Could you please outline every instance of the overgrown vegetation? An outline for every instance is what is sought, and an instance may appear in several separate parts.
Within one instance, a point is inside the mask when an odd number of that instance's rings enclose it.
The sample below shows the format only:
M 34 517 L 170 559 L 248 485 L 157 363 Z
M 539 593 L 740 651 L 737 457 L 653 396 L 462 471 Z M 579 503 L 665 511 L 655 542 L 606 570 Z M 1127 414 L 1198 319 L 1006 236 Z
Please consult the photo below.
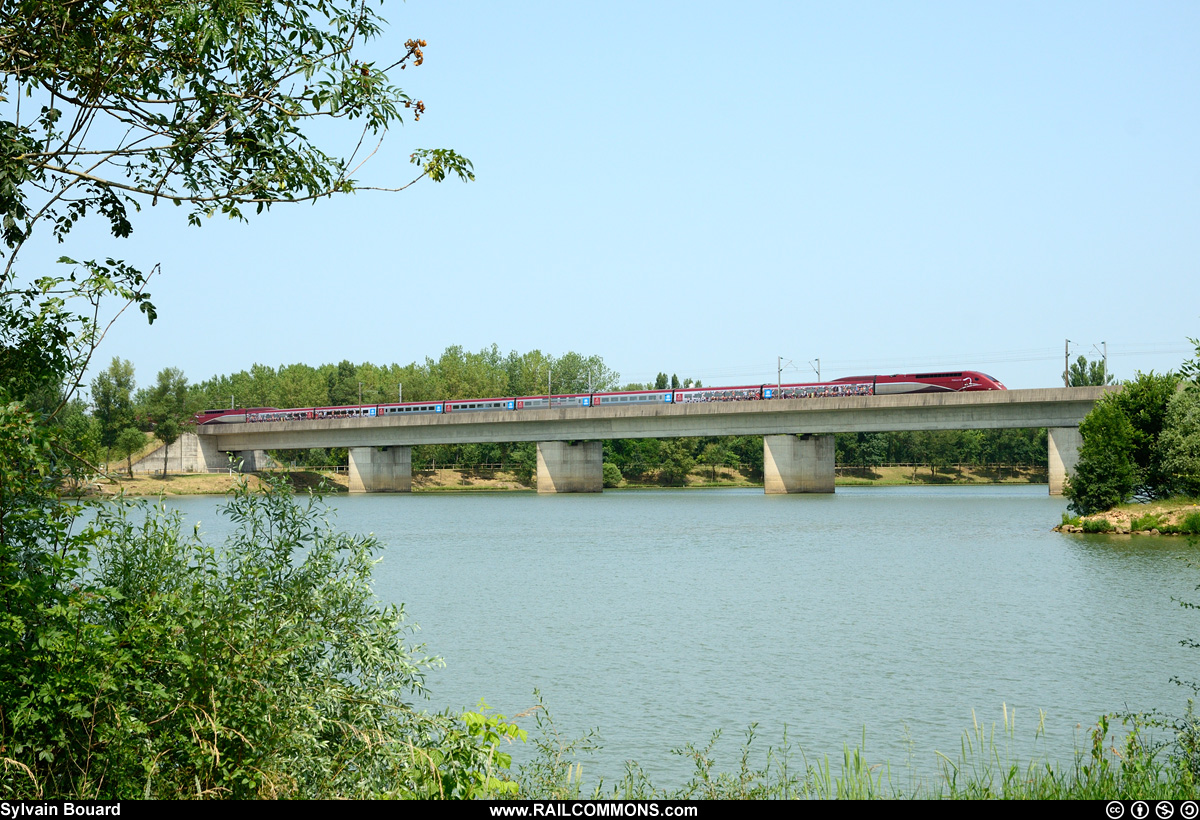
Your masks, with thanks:
M 1089 733 L 1090 744 L 1064 766 L 1038 758 L 1021 760 L 1010 751 L 1017 741 L 1015 714 L 1004 708 L 1002 725 L 975 723 L 963 736 L 960 748 L 953 756 L 939 753 L 940 776 L 929 782 L 870 758 L 864 745 L 844 748 L 840 758 L 811 758 L 789 741 L 786 728 L 779 743 L 762 749 L 756 725 L 749 726 L 732 768 L 723 770 L 716 763 L 722 733 L 716 731 L 705 744 L 688 744 L 672 753 L 692 762 L 691 774 L 678 785 L 656 784 L 639 763 L 629 761 L 617 782 L 583 785 L 584 758 L 597 749 L 594 734 L 564 743 L 548 716 L 539 713 L 536 757 L 518 771 L 519 796 L 532 799 L 575 799 L 581 797 L 621 800 L 906 799 L 1039 799 L 1196 799 L 1199 727 L 1189 707 L 1181 719 L 1131 714 L 1102 716 Z M 1034 739 L 1041 738 L 1044 728 L 1039 720 Z
M 130 236 L 133 216 L 144 204 L 186 205 L 193 226 L 217 212 L 241 220 L 281 202 L 312 200 L 358 189 L 348 170 L 359 160 L 323 152 L 302 130 L 317 118 L 358 121 L 367 137 L 425 108 L 388 82 L 388 70 L 422 63 L 425 41 L 409 40 L 388 69 L 359 59 L 360 47 L 382 31 L 372 3 L 319 0 L 198 6 L 167 0 L 84 3 L 16 0 L 0 5 L 0 232 L 6 258 L 0 274 L 0 798 L 354 797 L 359 796 L 472 797 L 508 793 L 506 742 L 521 730 L 486 711 L 431 716 L 414 710 L 427 660 L 406 645 L 403 612 L 377 606 L 369 585 L 374 542 L 335 533 L 312 501 L 306 505 L 276 486 L 264 495 L 241 493 L 227 509 L 241 529 L 221 548 L 181 531 L 179 519 L 120 506 L 99 509 L 87 523 L 58 493 L 96 472 L 95 456 L 104 446 L 127 458 L 141 438 L 130 401 L 132 369 L 115 362 L 97 394 L 97 416 L 87 416 L 76 395 L 82 375 L 111 322 L 130 306 L 155 319 L 147 288 L 151 275 L 121 260 L 63 260 L 65 274 L 21 273 L 20 252 L 35 236 L 66 244 L 78 222 L 96 216 L 118 239 Z M 168 369 L 144 401 L 159 440 L 170 441 L 186 408 L 186 380 Z M 413 151 L 420 177 L 473 179 L 470 162 L 445 148 Z
M 1179 495 L 1200 495 L 1200 387 L 1186 375 L 1160 374 L 1140 374 L 1119 392 L 1104 396 L 1080 426 L 1082 441 L 1079 462 L 1063 490 L 1074 512 L 1087 515 L 1106 510 L 1131 499 L 1145 501 Z M 1197 359 L 1182 366 L 1182 374 L 1196 373 L 1195 361 L 1200 361 L 1200 343 L 1197 343 Z
M 221 546 L 207 545 L 199 532 L 184 532 L 180 515 L 120 502 L 100 506 L 88 526 L 59 553 L 42 552 L 44 583 L 24 582 L 25 613 L 5 621 L 4 639 L 23 651 L 6 651 L 0 675 L 0 732 L 5 748 L 0 791 L 6 798 L 169 799 L 187 796 L 229 798 L 464 797 L 503 794 L 510 758 L 503 746 L 521 730 L 501 717 L 480 712 L 432 715 L 418 710 L 425 670 L 437 661 L 404 642 L 410 631 L 401 608 L 379 606 L 370 587 L 377 546 L 373 539 L 341 534 L 330 526 L 319 500 L 277 483 L 261 493 L 239 492 L 224 510 L 237 529 Z

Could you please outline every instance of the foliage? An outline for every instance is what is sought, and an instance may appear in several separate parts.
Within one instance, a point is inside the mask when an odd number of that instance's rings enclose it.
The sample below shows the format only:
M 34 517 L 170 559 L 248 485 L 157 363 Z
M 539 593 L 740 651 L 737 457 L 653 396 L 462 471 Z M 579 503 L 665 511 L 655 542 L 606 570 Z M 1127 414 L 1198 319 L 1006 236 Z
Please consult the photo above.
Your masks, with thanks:
M 422 694 L 424 671 L 436 662 L 403 642 L 410 631 L 401 608 L 379 606 L 370 589 L 377 548 L 374 540 L 333 532 L 318 499 L 297 500 L 283 484 L 261 495 L 241 489 L 224 512 L 238 527 L 221 550 L 205 545 L 197 532 L 184 533 L 179 515 L 121 504 L 100 508 L 87 534 L 90 553 L 69 546 L 53 568 L 53 584 L 24 600 L 24 621 L 4 620 L 7 668 L 0 677 L 0 730 L 8 764 L 0 788 L 5 798 L 262 797 L 478 796 L 503 794 L 510 759 L 499 746 L 521 732 L 498 715 L 433 716 L 413 710 L 410 698 Z M 13 595 L 33 583 L 26 571 L 24 585 L 6 585 L 10 613 Z
M 620 469 L 616 465 L 611 462 L 604 462 L 602 469 L 602 479 L 604 488 L 614 488 L 619 486 L 623 479 Z
M 1174 373 L 1156 374 L 1152 371 L 1147 374 L 1138 373 L 1134 380 L 1126 383 L 1121 391 L 1113 395 L 1113 401 L 1129 420 L 1133 430 L 1132 457 L 1139 472 L 1139 483 L 1135 490 L 1139 497 L 1149 499 L 1169 495 L 1169 481 L 1162 471 L 1158 441 L 1163 430 L 1169 402 L 1176 392 L 1179 379 Z
M 1157 442 L 1158 460 L 1169 493 L 1193 496 L 1200 495 L 1200 389 L 1178 391 L 1169 400 L 1161 434 Z
M 1180 370 L 1181 378 L 1194 386 L 1200 385 L 1200 339 L 1194 338 L 1189 338 L 1189 342 L 1195 346 L 1195 356 L 1181 365 Z
M 130 0 L 120 3 L 14 0 L 0 5 L 0 234 L 7 258 L 0 274 L 0 613 L 0 798 L 231 796 L 465 796 L 498 793 L 505 766 L 493 740 L 512 735 L 505 721 L 415 713 L 406 698 L 420 691 L 422 663 L 405 648 L 403 613 L 375 605 L 368 586 L 373 542 L 332 533 L 312 506 L 301 508 L 278 488 L 260 499 L 242 494 L 228 508 L 241 530 L 222 552 L 182 535 L 177 518 L 102 510 L 83 534 L 71 534 L 79 510 L 56 497 L 63 481 L 90 468 L 79 444 L 92 435 L 71 420 L 73 392 L 108 327 L 130 305 L 155 320 L 147 288 L 151 275 L 119 260 L 61 260 L 69 273 L 20 278 L 17 264 L 22 247 L 44 226 L 61 243 L 84 218 L 95 217 L 118 239 L 130 236 L 134 211 L 161 202 L 187 207 L 191 225 L 217 213 L 242 220 L 277 203 L 310 200 L 361 188 L 349 175 L 364 141 L 346 158 L 324 151 L 304 133 L 317 117 L 359 121 L 364 136 L 381 133 L 407 109 L 418 119 L 425 106 L 389 83 L 388 71 L 422 63 L 425 41 L 415 40 L 386 68 L 360 59 L 360 47 L 382 31 L 372 3 L 347 0 L 190 4 L 172 0 Z M 129 427 L 127 402 L 133 378 L 114 363 L 102 388 L 100 440 L 115 444 Z M 449 149 L 418 149 L 411 157 L 423 177 L 473 179 L 470 162 Z M 170 374 L 148 399 L 163 434 L 179 419 L 187 382 Z M 50 390 L 59 400 L 48 410 L 38 403 Z
M 1086 515 L 1108 509 L 1133 497 L 1150 499 L 1170 495 L 1172 479 L 1163 469 L 1159 440 L 1164 428 L 1168 404 L 1175 394 L 1178 378 L 1172 374 L 1157 375 L 1140 373 L 1119 392 L 1104 395 L 1080 425 L 1082 440 L 1079 462 L 1063 489 L 1073 511 Z
M 1081 355 L 1069 368 L 1069 377 L 1068 382 L 1070 387 L 1089 386 L 1102 386 L 1114 383 L 1114 376 L 1106 371 L 1106 363 L 1102 360 L 1089 362 L 1086 356 Z
M 224 2 L 207 8 L 174 0 L 132 0 L 120 3 L 13 0 L 0 5 L 0 234 L 8 253 L 0 278 L 0 380 L 10 396 L 23 397 L 42 384 L 74 386 L 111 322 L 109 313 L 134 304 L 152 321 L 157 316 L 145 289 L 152 275 L 122 261 L 59 259 L 72 269 L 65 275 L 18 278 L 18 254 L 42 225 L 61 244 L 83 220 L 97 217 L 115 238 L 131 236 L 133 212 L 164 201 L 187 207 L 189 224 L 217 213 L 240 219 L 278 203 L 311 200 L 362 188 L 349 174 L 370 148 L 364 138 L 382 133 L 408 110 L 418 119 L 425 106 L 390 83 L 388 71 L 423 63 L 425 41 L 410 39 L 389 66 L 361 60 L 362 46 L 381 34 L 383 22 L 370 2 L 351 0 L 299 0 L 290 3 Z M 304 130 L 324 119 L 355 121 L 363 132 L 348 157 L 320 148 Z M 420 177 L 473 179 L 469 160 L 445 149 L 421 149 L 413 153 Z M 105 445 L 128 421 L 120 417 L 104 423 Z
M 517 717 L 533 714 L 535 718 L 534 756 L 519 768 L 517 777 L 520 795 L 525 798 L 570 800 L 579 799 L 583 780 L 583 766 L 577 757 L 594 753 L 600 748 L 597 730 L 592 730 L 577 738 L 567 739 L 563 737 L 543 701 L 540 691 L 534 689 L 534 696 L 537 704 Z
M 165 368 L 157 374 L 155 384 L 151 387 L 137 392 L 136 403 L 146 421 L 156 426 L 169 420 L 179 424 L 185 423 L 197 409 L 194 400 L 189 395 L 188 380 L 179 368 Z
M 1163 524 L 1163 517 L 1152 513 L 1149 513 L 1131 520 L 1130 526 L 1130 530 L 1134 532 L 1140 532 L 1160 528 Z
M 134 405 L 133 396 L 135 385 L 133 365 L 127 360 L 114 357 L 109 367 L 97 374 L 91 385 L 92 391 L 93 414 L 99 423 L 101 431 L 101 443 L 106 447 L 114 447 L 121 433 L 134 424 Z
M 1108 509 L 1128 499 L 1138 484 L 1138 470 L 1133 458 L 1134 430 L 1127 417 L 1110 394 L 1101 399 L 1080 425 L 1082 440 L 1079 459 L 1074 472 L 1065 483 L 1063 493 L 1070 503 L 1070 509 L 1080 515 L 1087 515 Z
M 1113 525 L 1108 520 L 1101 518 L 1090 518 L 1083 521 L 1082 529 L 1086 533 L 1106 533 L 1114 531 Z
M 664 484 L 670 486 L 684 484 L 689 473 L 695 465 L 695 460 L 690 454 L 685 444 L 676 439 L 660 442 L 660 456 L 658 474 L 659 480 Z
M 381 34 L 383 22 L 370 4 L 307 0 L 285 3 L 224 3 L 207 10 L 172 0 L 132 0 L 118 4 L 12 0 L 0 14 L 0 61 L 8 99 L 30 98 L 3 127 L 7 133 L 0 165 L 4 172 L 5 240 L 18 247 L 40 219 L 49 221 L 60 238 L 90 212 L 104 216 L 114 237 L 131 233 L 128 209 L 140 197 L 190 205 L 189 221 L 194 224 L 218 211 L 240 219 L 247 208 L 259 212 L 274 203 L 318 198 L 355 189 L 350 173 L 355 157 L 340 158 L 322 151 L 302 130 L 318 118 L 358 120 L 365 135 L 379 133 L 401 118 L 401 107 L 420 115 L 425 107 L 389 83 L 388 69 L 422 63 L 424 41 L 408 41 L 405 54 L 386 68 L 359 59 L 358 48 Z M 470 165 L 444 153 L 430 160 L 441 177 L 447 169 L 465 176 Z M 45 193 L 49 202 L 37 208 L 26 199 L 31 189 Z
M 133 454 L 139 452 L 145 445 L 146 441 L 145 434 L 133 427 L 127 427 L 119 433 L 112 448 L 118 456 L 126 459 L 129 476 L 132 477 L 132 465 L 131 458 Z
M 180 424 L 172 418 L 168 417 L 157 423 L 154 430 L 154 435 L 163 445 L 163 468 L 162 477 L 166 478 L 168 470 L 168 458 L 170 445 L 177 441 L 181 434 Z

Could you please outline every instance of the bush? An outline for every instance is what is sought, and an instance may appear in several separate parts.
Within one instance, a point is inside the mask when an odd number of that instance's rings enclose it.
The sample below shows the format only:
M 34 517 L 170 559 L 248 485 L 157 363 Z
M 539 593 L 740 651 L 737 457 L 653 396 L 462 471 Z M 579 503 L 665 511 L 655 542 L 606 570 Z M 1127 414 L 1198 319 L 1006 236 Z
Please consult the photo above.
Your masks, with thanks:
M 1085 533 L 1103 533 L 1112 532 L 1114 529 L 1113 525 L 1106 519 L 1101 518 L 1099 519 L 1086 519 L 1083 521 L 1082 528 Z
M 1070 502 L 1069 508 L 1077 514 L 1086 515 L 1105 510 L 1125 501 L 1132 495 L 1139 481 L 1139 473 L 1133 459 L 1134 430 L 1128 419 L 1110 395 L 1101 399 L 1080 425 L 1083 441 L 1074 474 L 1065 483 L 1064 494 Z
M 1165 482 L 1173 493 L 1192 496 L 1200 495 L 1200 388 L 1193 387 L 1175 394 L 1169 401 L 1162 431 L 1158 444 L 1158 453 Z
M 1110 394 L 1111 400 L 1128 419 L 1133 430 L 1131 456 L 1139 474 L 1134 494 L 1145 499 L 1164 497 L 1170 495 L 1169 481 L 1162 468 L 1158 441 L 1165 427 L 1169 402 L 1175 396 L 1179 378 L 1171 373 L 1159 375 L 1152 371 L 1147 374 L 1138 373 L 1135 379 L 1126 383 L 1120 393 Z
M 1157 515 L 1150 513 L 1132 520 L 1130 527 L 1131 531 L 1148 531 L 1154 529 L 1160 528 L 1163 524 L 1161 517 Z
M 225 508 L 237 529 L 220 551 L 204 545 L 195 532 L 184 534 L 178 514 L 120 503 L 99 508 L 85 539 L 93 545 L 90 564 L 80 560 L 62 570 L 64 593 L 33 614 L 37 630 L 23 639 L 20 678 L 6 668 L 0 710 L 0 742 L 7 766 L 0 774 L 0 796 L 8 798 L 165 799 L 184 797 L 254 798 L 471 797 L 504 793 L 508 758 L 497 751 L 498 741 L 519 735 L 518 730 L 494 714 L 432 715 L 415 711 L 410 701 L 423 693 L 423 672 L 437 661 L 404 644 L 409 631 L 402 608 L 379 605 L 369 586 L 377 545 L 372 539 L 335 533 L 326 523 L 319 499 L 298 500 L 281 484 L 258 496 L 242 489 Z
M 603 486 L 606 488 L 614 488 L 619 486 L 623 479 L 621 472 L 617 465 L 610 462 L 604 462 L 602 467 L 603 475 Z

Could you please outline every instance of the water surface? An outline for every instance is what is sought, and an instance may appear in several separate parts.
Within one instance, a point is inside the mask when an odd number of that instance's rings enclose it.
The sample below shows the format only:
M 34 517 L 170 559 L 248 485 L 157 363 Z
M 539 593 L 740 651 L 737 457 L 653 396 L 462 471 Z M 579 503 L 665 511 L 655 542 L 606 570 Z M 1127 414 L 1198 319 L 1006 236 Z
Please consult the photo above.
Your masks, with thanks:
M 1066 504 L 1040 487 L 840 488 L 833 496 L 766 496 L 759 490 L 607 492 L 601 495 L 443 494 L 341 496 L 332 500 L 342 529 L 375 533 L 385 547 L 376 574 L 379 597 L 405 605 L 429 651 L 444 656 L 447 666 L 431 675 L 432 707 L 475 707 L 481 698 L 510 717 L 532 706 L 536 687 L 567 735 L 599 727 L 604 751 L 584 765 L 589 780 L 613 781 L 632 758 L 662 784 L 681 782 L 690 766 L 668 750 L 724 732 L 725 761 L 732 761 L 747 725 L 757 722 L 764 749 L 784 734 L 811 759 L 863 743 L 871 761 L 890 761 L 896 780 L 936 778 L 939 751 L 957 757 L 963 733 L 976 719 L 991 726 L 1016 713 L 1015 753 L 1068 761 L 1100 714 L 1123 709 L 1183 711 L 1186 692 L 1168 681 L 1173 674 L 1194 678 L 1197 654 L 1178 645 L 1184 637 L 1200 637 L 1200 619 L 1171 601 L 1193 595 L 1200 573 L 1183 563 L 1197 551 L 1184 539 L 1065 535 L 1051 532 Z M 194 497 L 170 502 L 218 536 L 226 528 L 213 515 L 219 500 Z M 1043 710 L 1045 736 L 1034 737 Z

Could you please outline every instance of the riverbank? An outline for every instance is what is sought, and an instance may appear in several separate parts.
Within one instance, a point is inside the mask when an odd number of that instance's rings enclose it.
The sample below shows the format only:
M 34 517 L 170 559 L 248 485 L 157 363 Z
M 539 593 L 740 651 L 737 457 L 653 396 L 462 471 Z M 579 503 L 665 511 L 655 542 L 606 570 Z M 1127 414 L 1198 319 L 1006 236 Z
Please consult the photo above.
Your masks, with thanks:
M 1123 504 L 1105 512 L 1083 517 L 1070 517 L 1064 514 L 1062 523 L 1053 529 L 1060 532 L 1073 533 L 1098 533 L 1164 535 L 1189 535 L 1200 534 L 1200 500 L 1192 498 L 1177 498 L 1142 504 Z
M 999 470 L 966 466 L 943 468 L 933 473 L 928 467 L 886 466 L 873 468 L 837 467 L 836 486 L 900 486 L 945 485 L 1034 484 L 1047 482 L 1044 468 L 1004 468 Z M 165 477 L 142 475 L 115 475 L 92 482 L 86 494 L 95 496 L 129 495 L 134 496 L 229 494 L 244 480 L 253 491 L 262 484 L 257 474 L 211 473 L 207 474 L 169 474 Z M 524 483 L 510 470 L 413 470 L 413 492 L 491 492 L 532 491 L 537 485 Z M 760 488 L 763 482 L 749 479 L 741 471 L 727 467 L 697 467 L 688 475 L 685 487 L 691 489 L 722 488 Z M 285 474 L 299 492 L 323 487 L 329 493 L 348 493 L 348 475 L 344 472 L 299 469 Z M 652 480 L 622 480 L 615 489 L 663 489 L 668 487 Z

